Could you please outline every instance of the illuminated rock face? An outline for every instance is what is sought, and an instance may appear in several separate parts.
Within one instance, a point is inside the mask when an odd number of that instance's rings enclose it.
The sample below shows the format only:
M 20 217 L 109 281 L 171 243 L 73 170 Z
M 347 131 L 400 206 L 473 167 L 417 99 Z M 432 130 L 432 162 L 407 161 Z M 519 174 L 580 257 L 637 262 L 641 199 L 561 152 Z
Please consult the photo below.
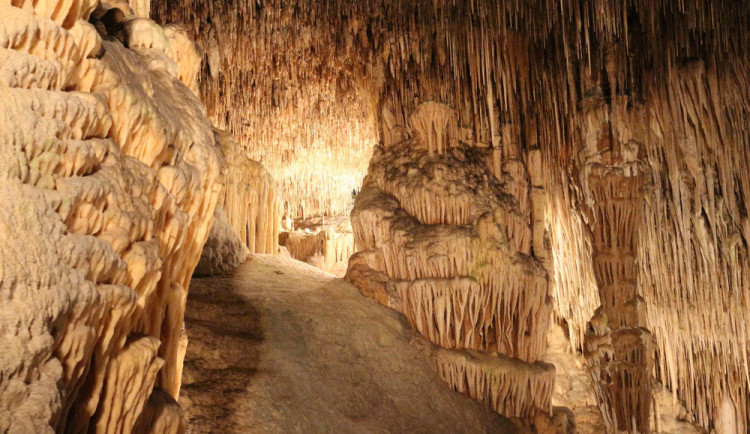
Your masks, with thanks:
M 340 5 L 323 1 L 263 2 L 252 6 L 247 0 L 232 2 L 221 0 L 168 0 L 153 3 L 152 13 L 157 21 L 165 23 L 179 21 L 188 24 L 192 35 L 205 53 L 201 89 L 201 94 L 213 124 L 231 134 L 250 158 L 261 163 L 275 180 L 282 214 L 293 219 L 340 215 L 347 211 L 351 201 L 351 190 L 360 187 L 372 149 L 378 140 L 376 114 L 378 86 L 383 74 L 372 66 L 373 57 L 366 23 L 341 10 Z
M 175 28 L 166 31 L 146 19 L 100 10 L 94 14 L 97 27 L 87 22 L 96 1 L 26 1 L 0 2 L 0 179 L 3 202 L 0 213 L 0 263 L 3 271 L 0 291 L 0 432 L 130 432 L 144 414 L 153 425 L 179 432 L 181 422 L 176 402 L 163 396 L 177 397 L 186 340 L 182 328 L 186 291 L 208 232 L 223 179 L 222 161 L 203 107 L 193 92 L 195 82 L 186 59 L 195 59 L 195 50 Z M 116 33 L 130 48 L 111 38 L 104 41 L 97 32 L 116 28 L 128 30 Z
M 643 299 L 638 293 L 637 238 L 642 216 L 645 175 L 638 170 L 631 170 L 626 163 L 608 167 L 597 163 L 590 167 L 587 182 L 593 201 L 594 219 L 593 244 L 593 265 L 602 304 L 591 321 L 591 331 L 585 336 L 585 352 L 591 371 L 600 407 L 609 432 L 649 432 L 654 383 L 653 374 L 655 347 L 652 334 L 645 327 L 645 310 Z M 637 156 L 637 146 L 631 144 Z
M 215 134 L 216 142 L 220 145 L 226 161 L 226 181 L 216 209 L 214 223 L 195 272 L 199 276 L 221 275 L 229 273 L 246 260 L 249 253 L 277 254 L 278 250 L 280 208 L 274 180 L 261 164 L 247 157 L 230 135 L 225 132 L 216 130 Z
M 526 170 L 500 173 L 500 180 L 489 172 L 493 152 L 459 141 L 451 131 L 456 131 L 455 117 L 447 106 L 432 103 L 421 107 L 411 116 L 412 129 L 418 132 L 415 138 L 376 149 L 362 190 L 357 197 L 351 217 L 358 253 L 351 257 L 347 278 L 366 294 L 405 314 L 417 330 L 435 344 L 448 350 L 434 358 L 441 375 L 455 389 L 491 404 L 497 411 L 508 416 L 529 417 L 536 411 L 549 412 L 554 373 L 554 366 L 536 362 L 543 359 L 550 311 L 547 273 L 539 261 L 531 255 L 533 238 L 528 196 L 517 197 L 505 192 L 522 179 L 527 182 Z
M 276 183 L 262 164 L 247 157 L 230 135 L 224 132 L 217 132 L 217 140 L 220 144 L 228 163 L 226 187 L 222 196 L 222 206 L 225 211 L 229 222 L 251 253 L 275 254 L 278 250 L 278 237 L 281 218 L 279 200 L 276 189 Z

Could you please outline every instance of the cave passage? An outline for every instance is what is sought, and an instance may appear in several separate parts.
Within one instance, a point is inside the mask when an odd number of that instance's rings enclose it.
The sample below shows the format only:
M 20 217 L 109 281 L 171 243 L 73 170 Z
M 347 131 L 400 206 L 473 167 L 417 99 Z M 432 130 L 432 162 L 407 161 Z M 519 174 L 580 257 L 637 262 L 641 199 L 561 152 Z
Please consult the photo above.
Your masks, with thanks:
M 0 0 L 0 359 L 0 433 L 28 433 L 340 432 L 747 433 L 750 429 L 750 25 L 750 1 L 739 0 Z

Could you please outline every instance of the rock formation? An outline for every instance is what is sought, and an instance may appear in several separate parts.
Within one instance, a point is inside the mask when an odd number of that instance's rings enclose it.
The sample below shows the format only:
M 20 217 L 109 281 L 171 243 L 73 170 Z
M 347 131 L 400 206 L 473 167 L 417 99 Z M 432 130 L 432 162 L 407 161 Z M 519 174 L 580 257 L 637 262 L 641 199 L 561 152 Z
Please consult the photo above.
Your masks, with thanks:
M 198 56 L 178 28 L 163 29 L 147 19 L 128 16 L 121 10 L 96 9 L 96 1 L 0 1 L 0 183 L 4 201 L 0 221 L 2 283 L 0 290 L 0 432 L 130 432 L 142 418 L 150 418 L 152 427 L 180 427 L 181 419 L 174 399 L 178 393 L 186 340 L 182 327 L 186 292 L 210 225 L 223 180 L 222 161 L 203 107 L 191 89 L 197 89 L 190 61 Z
M 249 1 L 171 0 L 154 3 L 152 13 L 158 22 L 184 21 L 204 54 L 201 94 L 213 124 L 235 137 L 248 156 L 264 165 L 276 181 L 282 214 L 294 219 L 340 215 L 350 206 L 352 190 L 359 188 L 367 167 L 370 150 L 378 141 L 376 113 L 379 72 L 368 65 L 372 59 L 367 25 L 355 18 L 349 19 L 335 4 L 270 1 L 255 5 Z
M 194 271 L 194 276 L 200 277 L 225 275 L 230 273 L 246 260 L 250 252 L 248 248 L 240 239 L 235 230 L 230 224 L 224 211 L 221 207 L 217 206 L 215 210 L 213 222 L 208 238 L 203 248 L 199 262 Z
M 227 173 L 225 186 L 216 209 L 212 227 L 195 271 L 196 276 L 224 275 L 230 273 L 246 260 L 250 253 L 276 254 L 279 246 L 280 209 L 274 181 L 262 165 L 246 156 L 228 133 L 216 130 L 215 134 L 216 140 L 220 145 L 226 160 Z
M 349 257 L 354 253 L 354 238 L 349 218 L 341 217 L 336 219 L 315 218 L 299 222 L 295 227 L 290 227 L 280 233 L 280 245 L 286 248 L 292 258 L 305 262 L 338 276 L 343 277 L 348 266 Z
M 642 173 L 629 173 L 621 167 L 608 168 L 600 166 L 592 169 L 587 181 L 594 199 L 595 221 L 593 259 L 594 271 L 599 287 L 599 294 L 603 304 L 591 321 L 592 332 L 585 337 L 586 354 L 592 369 L 599 400 L 609 431 L 644 432 L 649 430 L 653 383 L 654 348 L 653 337 L 647 329 L 638 327 L 645 325 L 643 300 L 637 293 L 636 242 L 642 207 L 644 177 Z
M 220 203 L 226 214 L 228 221 L 251 253 L 275 254 L 278 250 L 278 240 L 281 218 L 279 200 L 277 195 L 275 182 L 263 165 L 247 157 L 230 135 L 224 132 L 217 132 L 217 142 L 221 144 L 222 149 L 227 160 L 227 172 L 226 185 Z
M 514 191 L 518 196 L 509 195 L 525 170 L 499 173 L 500 179 L 489 173 L 493 152 L 458 140 L 455 114 L 445 105 L 428 103 L 419 107 L 409 118 L 415 138 L 376 149 L 362 190 L 351 212 L 357 253 L 351 258 L 347 278 L 366 294 L 404 313 L 417 330 L 435 344 L 447 349 L 434 357 L 441 376 L 457 390 L 484 401 L 504 415 L 524 418 L 532 416 L 535 411 L 551 412 L 550 400 L 554 377 L 554 366 L 538 362 L 543 359 L 546 343 L 545 337 L 551 312 L 547 274 L 540 262 L 531 255 L 533 238 L 529 218 L 528 192 Z

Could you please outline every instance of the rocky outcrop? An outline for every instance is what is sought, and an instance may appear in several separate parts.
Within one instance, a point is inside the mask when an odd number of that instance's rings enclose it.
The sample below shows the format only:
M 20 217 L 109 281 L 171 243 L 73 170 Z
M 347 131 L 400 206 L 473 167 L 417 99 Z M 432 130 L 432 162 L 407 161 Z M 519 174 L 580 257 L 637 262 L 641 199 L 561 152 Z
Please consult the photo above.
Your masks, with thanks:
M 186 290 L 208 233 L 223 178 L 221 158 L 203 107 L 192 90 L 194 76 L 182 72 L 196 53 L 177 28 L 166 31 L 147 19 L 128 16 L 119 10 L 97 10 L 95 1 L 0 1 L 0 187 L 4 204 L 0 213 L 0 331 L 0 432 L 129 432 L 144 414 L 160 414 L 176 405 L 153 397 L 159 395 L 178 396 L 186 341 L 183 324 Z
M 194 276 L 198 277 L 211 276 L 217 276 L 229 274 L 245 261 L 250 253 L 246 245 L 242 243 L 234 228 L 230 225 L 224 211 L 221 207 L 216 207 L 214 218 L 210 233 L 202 251 L 200 260 L 194 272 Z
M 361 193 L 357 196 L 351 218 L 358 252 L 351 258 L 346 278 L 368 295 L 403 313 L 417 330 L 435 344 L 446 349 L 433 358 L 441 375 L 455 389 L 488 403 L 497 411 L 508 416 L 528 418 L 539 412 L 551 412 L 550 400 L 554 378 L 554 366 L 539 362 L 544 356 L 551 306 L 548 296 L 548 279 L 544 267 L 532 254 L 533 240 L 526 168 L 508 143 L 508 158 L 497 177 L 488 173 L 492 158 L 492 150 L 460 141 L 455 135 L 455 118 L 447 106 L 431 103 L 419 108 L 410 118 L 416 138 L 376 149 Z

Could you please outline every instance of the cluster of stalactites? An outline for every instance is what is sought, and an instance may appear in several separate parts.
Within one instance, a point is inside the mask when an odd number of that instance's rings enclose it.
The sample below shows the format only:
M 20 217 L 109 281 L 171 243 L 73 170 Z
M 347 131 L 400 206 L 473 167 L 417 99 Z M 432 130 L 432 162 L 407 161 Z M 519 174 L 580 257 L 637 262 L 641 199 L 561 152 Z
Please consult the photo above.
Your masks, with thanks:
M 349 258 L 354 252 L 354 238 L 349 219 L 345 220 L 339 223 L 314 225 L 298 229 L 291 227 L 285 227 L 286 231 L 281 232 L 279 239 L 279 244 L 287 249 L 290 256 L 298 260 L 309 263 L 323 270 L 342 277 L 346 270 Z
M 641 224 L 641 213 L 643 198 L 643 176 L 625 176 L 616 169 L 603 173 L 591 173 L 588 179 L 596 220 L 593 232 L 593 265 L 602 307 L 591 321 L 594 331 L 585 335 L 585 354 L 591 370 L 594 387 L 605 424 L 610 432 L 650 432 L 652 396 L 654 387 L 653 372 L 655 349 L 652 334 L 646 328 L 644 299 L 638 294 L 638 269 L 636 265 L 637 243 L 637 226 Z
M 642 222 L 648 172 L 640 159 L 643 155 L 641 146 L 635 139 L 638 135 L 637 126 L 608 122 L 610 108 L 600 99 L 593 97 L 582 103 L 586 116 L 581 131 L 585 141 L 581 152 L 585 162 L 580 181 L 589 211 L 588 217 L 592 239 L 591 258 L 601 305 L 596 311 L 590 322 L 591 326 L 584 339 L 584 353 L 588 362 L 598 402 L 608 432 L 650 432 L 654 383 L 653 372 L 655 349 L 653 335 L 646 329 L 645 304 L 638 291 L 639 268 L 637 264 L 638 232 Z M 630 114 L 637 117 L 641 112 L 634 108 Z
M 455 114 L 448 106 L 427 102 L 410 116 L 411 124 L 400 129 L 388 124 L 392 131 L 412 131 L 414 137 L 376 149 L 362 190 L 357 197 L 351 218 L 358 252 L 351 258 L 347 277 L 366 294 L 402 312 L 422 335 L 446 351 L 436 359 L 441 374 L 455 389 L 488 403 L 503 414 L 526 418 L 538 411 L 549 412 L 554 368 L 531 365 L 544 357 L 551 307 L 548 296 L 548 277 L 542 265 L 531 253 L 538 252 L 540 258 L 547 258 L 543 235 L 535 238 L 534 230 L 544 231 L 543 207 L 544 201 L 540 177 L 536 176 L 539 154 L 532 151 L 526 160 L 518 155 L 503 162 L 496 177 L 489 170 L 493 156 L 492 149 L 459 140 Z M 536 174 L 528 177 L 525 160 Z M 518 373 L 513 370 L 514 366 L 524 366 Z
M 571 170 L 563 162 L 548 156 L 547 184 L 552 186 L 547 215 L 555 261 L 553 291 L 557 314 L 565 318 L 574 336 L 579 336 L 599 304 L 604 308 L 611 327 L 639 325 L 651 331 L 656 344 L 657 377 L 683 401 L 691 419 L 706 427 L 721 426 L 742 432 L 748 424 L 748 393 L 750 386 L 744 349 L 750 325 L 746 320 L 747 299 L 745 271 L 750 266 L 745 255 L 750 226 L 743 210 L 750 197 L 750 186 L 742 175 L 750 163 L 746 145 L 750 132 L 740 113 L 746 111 L 750 97 L 743 84 L 750 76 L 750 62 L 738 56 L 718 66 L 695 60 L 672 66 L 668 83 L 655 74 L 644 80 L 643 100 L 616 94 L 608 100 L 597 90 L 581 102 L 582 114 L 577 120 L 582 154 L 573 164 L 580 177 L 570 179 Z M 637 282 L 627 275 L 637 267 Z M 583 299 L 585 303 L 569 303 L 571 297 Z M 579 337 L 575 345 L 585 350 Z M 598 291 L 608 285 L 615 285 L 604 292 Z M 606 173 L 614 165 L 618 170 Z
M 221 146 L 227 161 L 227 174 L 225 188 L 220 203 L 230 224 L 251 253 L 274 254 L 278 252 L 278 242 L 281 217 L 281 211 L 280 200 L 274 180 L 264 166 L 256 161 L 252 160 L 245 155 L 231 135 L 222 131 L 216 131 L 217 141 Z
M 0 227 L 3 274 L 0 290 L 4 302 L 0 307 L 0 327 L 10 333 L 4 334 L 0 359 L 0 431 L 23 432 L 129 432 L 146 412 L 154 425 L 178 431 L 183 423 L 175 399 L 156 399 L 157 395 L 178 396 L 184 350 L 183 318 L 186 290 L 209 228 L 222 181 L 221 157 L 216 148 L 204 108 L 182 79 L 175 55 L 188 60 L 195 48 L 166 36 L 161 28 L 150 21 L 126 16 L 121 10 L 108 14 L 92 1 L 0 1 L 0 169 L 4 204 Z M 102 38 L 99 33 L 110 30 L 115 38 Z
M 586 324 L 601 304 L 594 274 L 592 238 L 586 208 L 592 208 L 580 175 L 587 163 L 578 156 L 588 133 L 595 134 L 586 106 L 594 102 L 601 106 L 601 120 L 613 127 L 599 138 L 617 147 L 635 140 L 642 145 L 654 179 L 654 194 L 647 206 L 637 254 L 648 325 L 658 343 L 659 378 L 683 399 L 690 413 L 706 428 L 727 408 L 735 407 L 737 421 L 750 422 L 747 400 L 750 384 L 746 358 L 749 262 L 746 248 L 750 233 L 745 203 L 750 199 L 747 108 L 748 104 L 748 3 L 741 0 L 701 0 L 686 2 L 667 0 L 544 0 L 529 8 L 528 1 L 378 0 L 360 2 L 348 0 L 272 1 L 172 0 L 154 6 L 160 19 L 181 19 L 201 41 L 205 52 L 202 91 L 217 123 L 254 141 L 244 144 L 258 157 L 264 148 L 289 150 L 288 155 L 317 164 L 287 165 L 289 176 L 274 173 L 291 199 L 286 211 L 292 216 L 342 207 L 364 170 L 365 139 L 371 137 L 371 124 L 339 123 L 337 131 L 347 134 L 368 128 L 353 146 L 341 160 L 357 159 L 363 164 L 332 182 L 315 183 L 320 161 L 334 161 L 337 154 L 300 137 L 329 129 L 288 124 L 290 119 L 306 119 L 308 113 L 327 119 L 351 119 L 332 112 L 319 100 L 354 94 L 355 107 L 364 108 L 362 119 L 380 117 L 379 138 L 386 147 L 410 137 L 409 117 L 423 101 L 445 102 L 456 109 L 457 140 L 484 144 L 493 154 L 492 174 L 507 157 L 499 143 L 516 142 L 523 152 L 540 147 L 545 165 L 546 219 L 552 253 L 550 257 L 555 315 L 569 325 L 572 346 L 582 350 Z M 451 209 L 467 210 L 462 203 L 448 203 L 420 213 L 427 221 L 460 215 Z M 361 76 L 366 84 L 353 93 L 339 92 L 357 80 Z M 318 35 L 310 23 L 321 23 L 318 28 L 338 30 Z M 401 206 L 418 208 L 420 197 Z M 294 115 L 287 115 L 284 107 L 293 107 Z M 305 197 L 309 192 L 325 199 Z
M 377 79 L 373 70 L 366 26 L 353 17 L 341 28 L 338 12 L 325 3 L 305 2 L 266 2 L 182 0 L 153 3 L 154 15 L 164 22 L 182 21 L 205 52 L 200 94 L 216 127 L 230 132 L 248 156 L 264 165 L 276 181 L 282 213 L 292 219 L 342 214 L 351 204 L 353 191 L 361 185 L 370 151 L 377 141 L 376 114 Z
M 500 355 L 489 355 L 485 353 L 471 350 L 458 352 L 438 349 L 432 358 L 442 379 L 454 387 L 459 392 L 485 403 L 500 414 L 527 419 L 532 417 L 538 412 L 547 413 L 554 387 L 555 369 L 553 365 L 541 362 L 527 363 Z

